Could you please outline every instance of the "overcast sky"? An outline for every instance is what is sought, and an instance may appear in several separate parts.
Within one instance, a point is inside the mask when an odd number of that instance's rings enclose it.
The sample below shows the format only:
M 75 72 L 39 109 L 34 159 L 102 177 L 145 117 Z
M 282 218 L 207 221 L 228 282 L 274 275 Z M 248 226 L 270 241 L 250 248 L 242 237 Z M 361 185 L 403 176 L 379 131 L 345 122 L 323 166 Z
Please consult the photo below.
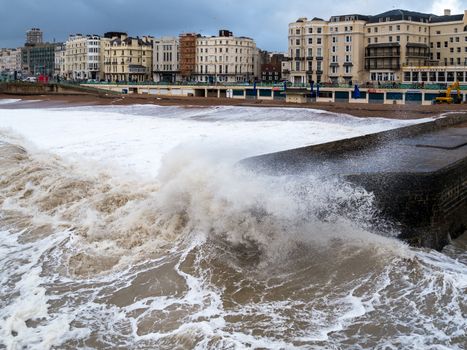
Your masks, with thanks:
M 416 11 L 442 14 L 444 8 L 450 8 L 455 13 L 462 13 L 467 7 L 467 0 L 389 0 L 383 1 L 377 0 L 196 0 L 0 0 L 0 47 L 18 47 L 24 44 L 26 30 L 32 27 L 40 27 L 44 32 L 44 41 L 64 41 L 71 33 L 94 34 L 102 34 L 107 31 L 127 31 L 131 36 L 142 35 L 162 36 L 177 35 L 183 32 L 195 32 L 207 35 L 215 35 L 220 28 L 230 29 L 236 35 L 253 37 L 260 48 L 272 51 L 285 51 L 287 47 L 287 25 L 300 17 L 320 17 L 328 20 L 331 15 L 356 13 L 372 15 L 398 8 Z

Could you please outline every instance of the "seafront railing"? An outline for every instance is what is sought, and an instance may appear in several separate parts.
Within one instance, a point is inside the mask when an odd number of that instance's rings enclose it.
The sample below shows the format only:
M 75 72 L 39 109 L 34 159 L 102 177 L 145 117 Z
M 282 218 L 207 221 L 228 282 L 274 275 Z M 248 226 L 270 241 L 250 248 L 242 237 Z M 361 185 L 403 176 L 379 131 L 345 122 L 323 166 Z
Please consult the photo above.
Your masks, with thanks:
M 213 86 L 220 87 L 225 86 L 232 87 L 232 86 L 257 88 L 266 87 L 284 88 L 284 83 L 241 83 L 218 83 L 196 82 L 177 82 L 173 83 L 148 81 L 144 82 L 126 82 L 122 81 L 116 82 L 67 82 L 67 84 L 80 84 L 103 85 L 113 85 L 117 86 L 121 85 L 130 86 L 182 86 L 209 87 Z M 408 83 L 383 83 L 379 84 L 369 83 L 367 84 L 356 84 L 362 89 L 396 89 L 438 90 L 445 90 L 451 83 L 440 84 Z M 319 88 L 338 88 L 353 89 L 355 85 L 341 84 L 321 83 Z M 296 83 L 290 83 L 286 83 L 287 88 L 310 88 L 310 84 Z M 461 84 L 460 87 L 463 90 L 467 90 L 467 84 Z M 314 89 L 316 89 L 317 84 L 314 84 Z

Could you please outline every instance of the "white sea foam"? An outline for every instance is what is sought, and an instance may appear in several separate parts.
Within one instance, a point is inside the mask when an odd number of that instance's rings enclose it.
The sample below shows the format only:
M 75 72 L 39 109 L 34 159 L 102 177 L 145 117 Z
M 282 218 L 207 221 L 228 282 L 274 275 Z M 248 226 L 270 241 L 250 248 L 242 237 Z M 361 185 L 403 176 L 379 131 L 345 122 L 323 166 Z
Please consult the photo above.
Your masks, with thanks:
M 21 99 L 0 99 L 0 105 L 9 104 L 11 104 L 21 101 Z
M 0 128 L 12 130 L 40 148 L 76 161 L 84 159 L 98 162 L 108 166 L 118 166 L 128 171 L 142 175 L 157 176 L 161 158 L 176 146 L 183 145 L 203 145 L 221 154 L 224 149 L 234 161 L 249 156 L 335 140 L 393 128 L 413 122 L 382 119 L 373 119 L 366 122 L 362 119 L 340 115 L 317 113 L 313 110 L 250 108 L 234 109 L 230 107 L 222 107 L 207 109 L 187 109 L 176 107 L 134 106 L 133 107 L 103 108 L 96 107 L 73 110 L 0 110 Z M 209 115 L 207 121 L 199 115 Z

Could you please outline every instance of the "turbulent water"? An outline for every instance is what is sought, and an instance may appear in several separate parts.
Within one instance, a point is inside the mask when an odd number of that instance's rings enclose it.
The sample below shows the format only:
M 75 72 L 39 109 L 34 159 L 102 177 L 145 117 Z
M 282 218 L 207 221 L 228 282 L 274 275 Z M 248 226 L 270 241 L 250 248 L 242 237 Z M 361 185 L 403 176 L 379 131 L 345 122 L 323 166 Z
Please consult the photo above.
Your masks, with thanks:
M 319 173 L 298 176 L 271 177 L 240 168 L 236 162 L 244 157 L 385 130 L 410 123 L 380 119 L 362 119 L 311 110 L 223 107 L 205 109 L 145 106 L 124 107 L 88 107 L 61 109 L 0 109 L 0 349 L 130 349 L 465 349 L 466 343 L 467 244 L 465 235 L 441 252 L 411 248 L 396 239 L 390 224 L 379 221 L 372 194 L 336 179 L 319 177 Z M 17 100 L 0 100 L 0 104 L 9 106 L 23 103 Z

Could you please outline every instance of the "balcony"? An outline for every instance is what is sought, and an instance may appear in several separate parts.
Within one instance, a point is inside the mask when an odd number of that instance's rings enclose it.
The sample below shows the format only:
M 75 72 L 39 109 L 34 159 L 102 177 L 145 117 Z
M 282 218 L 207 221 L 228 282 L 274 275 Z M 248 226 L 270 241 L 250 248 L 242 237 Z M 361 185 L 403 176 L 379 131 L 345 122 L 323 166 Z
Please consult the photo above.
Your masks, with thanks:
M 316 60 L 321 61 L 323 60 L 323 56 L 318 56 L 317 55 Z
M 365 49 L 365 58 L 400 58 L 400 43 L 382 43 L 380 44 L 372 44 L 368 45 Z
M 297 56 L 293 59 L 296 61 L 301 61 L 305 59 L 306 58 L 299 56 Z
M 323 70 L 317 70 L 316 73 L 318 75 L 322 75 L 323 74 Z
M 428 45 L 419 43 L 407 43 L 406 48 L 406 57 L 411 58 L 416 58 L 429 59 L 430 55 L 430 49 Z
M 331 62 L 330 65 L 330 67 L 339 67 L 339 64 L 336 62 Z
M 308 56 L 307 55 L 306 60 L 310 61 L 313 60 L 313 56 Z
M 282 70 L 282 74 L 290 74 L 290 70 L 288 69 L 284 69 L 286 70 Z
M 313 74 L 313 70 L 306 70 L 306 74 L 310 74 L 309 75 Z

